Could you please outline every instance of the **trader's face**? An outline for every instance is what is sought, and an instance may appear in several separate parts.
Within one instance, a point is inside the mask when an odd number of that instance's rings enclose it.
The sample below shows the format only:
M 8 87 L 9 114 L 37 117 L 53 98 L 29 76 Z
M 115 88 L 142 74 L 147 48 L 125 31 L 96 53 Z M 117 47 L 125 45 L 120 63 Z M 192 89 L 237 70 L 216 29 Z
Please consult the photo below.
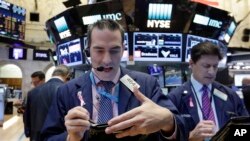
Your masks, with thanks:
M 99 71 L 95 70 L 96 73 L 100 79 L 108 81 L 108 80 L 112 80 L 117 72 L 120 66 L 120 61 L 123 54 L 124 49 L 123 42 L 121 36 L 121 34 L 119 30 L 111 31 L 107 29 L 99 30 L 101 29 L 95 28 L 94 28 L 92 32 L 91 38 L 90 53 L 92 65 L 95 68 L 100 66 L 104 66 L 104 71 Z
M 212 83 L 215 79 L 218 68 L 219 59 L 218 56 L 212 55 L 202 55 L 200 59 L 195 63 L 191 59 L 189 63 L 192 70 L 193 75 L 196 80 L 202 84 L 203 84 L 207 85 Z
M 36 87 L 44 83 L 44 80 L 40 80 L 39 77 L 34 77 L 30 79 L 32 79 L 31 82 L 32 86 L 33 84 L 33 87 Z

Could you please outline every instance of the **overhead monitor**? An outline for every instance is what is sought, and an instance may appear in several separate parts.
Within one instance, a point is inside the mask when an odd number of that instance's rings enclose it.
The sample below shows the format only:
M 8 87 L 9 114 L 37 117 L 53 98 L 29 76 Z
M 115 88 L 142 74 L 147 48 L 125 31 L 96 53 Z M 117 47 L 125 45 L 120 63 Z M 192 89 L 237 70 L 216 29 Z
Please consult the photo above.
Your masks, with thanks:
M 242 82 L 243 78 L 250 78 L 250 74 L 249 73 L 247 74 L 241 73 L 243 74 L 234 74 L 234 85 L 236 86 L 240 86 L 241 87 L 242 86 Z
M 133 41 L 134 39 L 133 45 L 134 53 L 133 51 L 134 61 L 158 61 L 181 62 L 182 56 L 182 34 L 178 33 L 166 33 L 146 32 L 134 32 L 133 35 Z
M 26 13 L 26 9 L 21 7 L 14 4 L 12 4 L 6 1 L 0 0 L 0 36 L 11 38 L 19 40 L 24 40 L 25 34 L 25 23 Z
M 174 86 L 178 86 L 182 85 L 183 81 L 182 72 L 180 65 L 175 65 L 171 66 L 165 66 L 165 86 L 170 87 Z
M 12 21 L 11 19 L 12 23 L 12 27 L 11 25 L 12 31 L 12 38 L 20 40 L 24 40 L 25 38 L 25 25 L 26 21 L 25 23 L 26 15 L 26 9 L 19 6 L 13 4 L 12 7 Z
M 174 0 L 136 0 L 135 3 L 135 25 L 139 30 L 140 31 L 161 32 L 178 32 L 182 33 L 186 25 L 187 21 L 191 18 L 192 12 L 192 10 L 189 4 L 185 4 L 180 1 Z
M 191 22 L 187 31 L 188 34 L 191 34 L 204 37 L 215 39 L 218 39 L 221 33 L 226 31 L 231 21 L 231 16 L 229 16 L 229 12 L 213 7 L 204 4 L 198 3 L 196 3 L 196 5 L 193 16 Z
M 11 10 L 12 4 L 4 1 L 0 1 L 0 6 L 1 4 L 0 9 L 0 36 L 9 37 L 11 37 L 11 21 L 12 17 L 11 19 L 12 13 L 11 13 L 12 11 Z
M 123 9 L 123 6 L 121 1 L 116 0 L 114 1 L 108 1 L 100 2 L 92 4 L 87 5 L 83 5 L 76 7 L 77 12 L 79 16 L 79 19 L 81 19 L 81 21 L 83 28 L 83 32 L 86 33 L 87 31 L 87 26 L 94 23 L 95 22 L 102 19 L 112 19 L 116 21 L 122 25 L 125 30 L 127 29 L 126 21 L 125 16 Z
M 189 62 L 189 61 L 191 57 L 191 51 L 192 47 L 198 44 L 199 43 L 207 41 L 211 42 L 217 45 L 219 45 L 219 44 L 218 40 L 213 39 L 209 38 L 207 38 L 199 36 L 192 35 L 188 34 L 187 36 L 186 43 L 185 60 L 185 62 Z
M 83 64 L 84 61 L 85 63 L 85 60 L 82 53 L 82 48 L 80 39 L 78 38 L 58 45 L 57 47 L 57 51 L 58 59 L 59 64 L 63 64 L 69 66 L 74 66 L 78 65 Z
M 26 60 L 27 58 L 27 49 L 21 48 L 9 48 L 9 59 L 22 60 Z
M 54 21 L 56 28 L 59 34 L 60 39 L 63 39 L 71 36 L 71 32 L 70 31 L 67 23 L 64 16 L 61 17 L 55 20 Z
M 39 50 L 35 49 L 34 51 L 33 49 L 33 60 L 42 61 L 50 61 L 50 54 L 48 50 Z
M 237 27 L 237 25 L 236 21 L 232 18 L 232 20 L 228 25 L 228 26 L 227 30 L 221 32 L 219 38 L 218 36 L 218 40 L 222 41 L 224 43 L 228 44 L 232 37 Z
M 128 33 L 125 33 L 124 38 L 124 45 L 125 47 L 123 55 L 121 59 L 121 61 L 128 61 L 129 59 L 128 60 L 129 56 L 129 40 Z

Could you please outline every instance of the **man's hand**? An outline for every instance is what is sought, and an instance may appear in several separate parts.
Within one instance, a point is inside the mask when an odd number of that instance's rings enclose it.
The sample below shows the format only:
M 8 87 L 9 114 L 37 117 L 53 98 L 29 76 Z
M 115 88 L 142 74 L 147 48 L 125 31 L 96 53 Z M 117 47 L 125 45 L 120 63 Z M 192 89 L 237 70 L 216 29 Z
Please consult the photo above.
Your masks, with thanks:
M 212 137 L 215 133 L 215 125 L 213 121 L 209 120 L 205 120 L 200 122 L 196 125 L 195 129 L 190 132 L 189 136 L 189 140 L 192 141 L 202 141 L 206 138 L 208 138 Z
M 119 116 L 115 117 L 108 122 L 109 126 L 110 127 L 107 127 L 105 131 L 107 134 L 116 133 L 116 138 L 120 138 L 128 136 L 134 136 L 140 134 L 147 134 L 155 132 L 162 130 L 167 132 L 172 131 L 174 131 L 174 121 L 173 114 L 166 108 L 160 106 L 156 104 L 148 98 L 141 93 L 136 87 L 134 90 L 134 94 L 139 101 L 141 102 L 141 106 L 140 106 L 129 111 Z
M 83 138 L 84 133 L 88 128 L 89 130 L 90 125 L 89 120 L 89 114 L 87 110 L 80 106 L 73 108 L 72 109 L 68 111 L 67 115 L 65 117 L 65 124 L 69 137 L 68 135 L 68 140 L 79 141 Z

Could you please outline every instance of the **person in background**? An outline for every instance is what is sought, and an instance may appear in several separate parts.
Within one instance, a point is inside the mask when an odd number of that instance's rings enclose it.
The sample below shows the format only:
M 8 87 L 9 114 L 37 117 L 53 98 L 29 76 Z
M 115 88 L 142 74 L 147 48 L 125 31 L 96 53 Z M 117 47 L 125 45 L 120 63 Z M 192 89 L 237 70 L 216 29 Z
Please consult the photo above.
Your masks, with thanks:
M 60 65 L 55 68 L 55 69 L 52 74 L 52 76 L 50 80 L 45 83 L 38 86 L 31 90 L 28 94 L 26 109 L 24 113 L 25 118 L 24 119 L 24 123 L 25 135 L 30 138 L 31 141 L 40 141 L 40 131 L 42 127 L 44 122 L 53 98 L 55 98 L 58 87 L 62 85 L 63 83 L 67 81 L 70 73 L 70 71 L 68 67 L 64 65 Z
M 246 107 L 246 108 L 248 111 L 249 114 L 250 112 L 250 77 L 246 78 L 248 77 L 246 77 L 242 79 L 242 91 L 244 103 Z
M 40 85 L 45 83 L 45 76 L 44 72 L 40 71 L 35 71 L 37 72 L 33 72 L 31 75 L 31 80 L 32 88 L 31 90 L 36 87 Z M 15 103 L 14 105 L 18 107 L 17 112 L 22 114 L 24 113 L 27 101 L 27 96 L 22 99 L 24 100 L 20 100 L 16 102 Z
M 182 118 L 178 113 L 176 108 L 172 103 L 162 92 L 156 78 L 144 73 L 129 70 L 120 66 L 120 62 L 124 51 L 124 31 L 120 24 L 115 21 L 106 19 L 98 21 L 89 27 L 87 35 L 88 43 L 88 49 L 90 53 L 92 65 L 92 69 L 82 76 L 70 81 L 58 89 L 57 97 L 53 102 L 46 119 L 42 132 L 43 139 L 50 141 L 55 140 L 80 141 L 86 141 L 91 139 L 95 141 L 115 140 L 118 138 L 123 141 L 136 141 L 143 138 L 148 141 L 154 141 L 174 139 L 181 140 L 186 140 L 187 136 L 184 132 L 184 123 Z M 126 75 L 131 77 L 134 81 L 140 85 L 140 88 L 128 89 L 121 81 L 118 81 Z M 104 124 L 107 123 L 109 127 L 102 131 L 105 134 L 100 133 L 101 137 L 98 135 L 91 135 L 90 128 L 97 124 Z
M 33 87 L 36 87 L 40 85 L 45 83 L 45 76 L 44 72 L 40 71 L 35 71 L 37 72 L 32 73 L 31 78 L 31 83 Z
M 218 69 L 218 64 L 222 57 L 219 47 L 210 42 L 203 42 L 194 46 L 191 50 L 191 58 L 189 62 L 190 67 L 192 71 L 191 79 L 186 82 L 181 86 L 177 88 L 172 91 L 167 95 L 177 107 L 177 108 L 184 118 L 188 128 L 185 129 L 189 132 L 189 140 L 201 141 L 205 139 L 210 138 L 233 116 L 247 116 L 248 114 L 245 108 L 244 104 L 237 94 L 229 88 L 215 81 L 216 73 Z

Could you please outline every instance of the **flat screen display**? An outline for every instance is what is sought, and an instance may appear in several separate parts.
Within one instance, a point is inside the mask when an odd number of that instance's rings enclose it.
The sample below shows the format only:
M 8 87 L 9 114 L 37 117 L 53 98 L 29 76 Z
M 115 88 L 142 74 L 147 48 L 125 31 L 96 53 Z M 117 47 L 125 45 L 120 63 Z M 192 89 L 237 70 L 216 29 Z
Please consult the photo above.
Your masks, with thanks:
M 11 18 L 12 20 L 11 15 L 12 15 L 11 10 L 12 4 L 4 1 L 0 1 L 0 35 L 3 36 L 7 37 L 11 37 Z
M 182 85 L 183 81 L 182 77 L 182 73 L 179 65 L 177 66 L 165 66 L 165 86 L 177 86 Z
M 191 57 L 191 53 L 190 55 L 191 51 L 191 49 L 194 45 L 198 45 L 197 44 L 202 42 L 209 41 L 217 45 L 219 44 L 217 40 L 203 37 L 199 36 L 192 35 L 188 34 L 187 36 L 186 43 L 186 47 L 185 58 L 185 62 L 189 62 L 189 61 Z
M 163 75 L 164 71 L 163 67 L 156 64 L 152 64 L 147 66 L 148 74 L 152 75 L 152 76 L 156 77 L 159 83 L 162 88 L 164 87 L 164 73 Z
M 37 49 L 33 50 L 33 60 L 42 61 L 50 61 L 50 55 L 48 50 L 35 50 Z
M 27 56 L 27 50 L 23 48 L 9 48 L 9 59 L 22 60 L 26 60 Z
M 82 54 L 82 50 L 81 43 L 80 39 L 75 39 L 70 41 L 69 41 L 58 45 L 57 48 L 58 54 L 58 58 L 59 64 L 63 64 L 69 66 L 74 66 L 82 64 L 84 61 L 83 55 Z
M 237 22 L 236 24 L 235 20 L 232 20 L 228 27 L 229 28 L 225 31 L 222 31 L 218 39 L 219 40 L 227 44 L 228 44 L 234 33 L 237 26 Z
M 63 16 L 59 18 L 54 21 L 56 28 L 59 34 L 60 39 L 65 39 L 63 38 L 69 37 L 71 36 L 71 32 L 70 31 L 67 23 L 64 16 Z
M 129 56 L 129 40 L 128 33 L 125 33 L 124 38 L 124 45 L 125 47 L 123 55 L 121 59 L 121 61 L 128 61 L 129 59 L 128 60 Z
M 134 61 L 172 61 L 181 62 L 182 54 L 182 34 L 178 33 L 164 33 L 144 32 L 134 32 L 133 37 L 134 42 L 133 45 L 134 51 L 133 53 L 134 57 Z
M 12 36 L 14 39 L 23 40 L 24 40 L 25 36 L 25 23 L 26 13 L 26 9 L 16 5 L 12 5 L 12 27 L 11 25 L 12 31 Z
M 186 5 L 182 4 L 181 1 L 173 0 L 136 0 L 135 3 L 135 25 L 139 30 L 140 31 L 161 32 L 165 31 L 166 32 L 177 32 L 182 33 L 187 22 L 191 17 L 192 10 L 191 9 L 188 4 Z
M 19 40 L 24 40 L 25 30 L 25 23 L 26 13 L 26 9 L 16 5 L 10 3 L 5 1 L 0 1 L 0 36 L 2 36 Z
M 81 21 L 83 28 L 83 32 L 86 33 L 87 29 L 87 25 L 92 24 L 98 20 L 105 19 L 112 19 L 116 21 L 122 25 L 125 30 L 127 29 L 126 21 L 124 12 L 122 2 L 116 0 L 114 1 L 109 1 L 101 2 L 93 4 L 78 6 L 77 9 L 76 9 L 79 16 L 79 19 L 81 19 Z
M 250 74 L 234 74 L 234 85 L 237 86 L 242 86 L 242 82 L 243 78 L 250 78 Z
M 193 15 L 194 15 L 188 29 L 187 33 L 199 36 L 206 37 L 214 39 L 218 39 L 221 33 L 226 31 L 231 21 L 231 17 L 230 17 L 228 12 L 223 10 L 219 9 L 206 5 L 200 3 L 196 3 L 196 7 Z

